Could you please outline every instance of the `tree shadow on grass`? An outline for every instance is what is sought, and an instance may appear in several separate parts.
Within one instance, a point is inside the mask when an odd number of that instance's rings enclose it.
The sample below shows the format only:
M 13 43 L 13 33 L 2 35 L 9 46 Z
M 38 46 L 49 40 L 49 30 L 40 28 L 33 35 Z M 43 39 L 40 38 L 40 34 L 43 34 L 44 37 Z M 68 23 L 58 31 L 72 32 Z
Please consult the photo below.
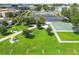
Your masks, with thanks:
M 33 35 L 29 36 L 25 36 L 25 38 L 33 39 L 35 36 L 36 35 Z
M 77 35 L 79 34 L 79 32 L 72 32 Z
M 62 19 L 62 22 L 69 23 L 72 21 L 64 19 L 63 21 Z
M 6 32 L 4 33 L 1 34 L 5 36 L 12 34 L 11 32 Z
M 72 27 L 72 28 L 74 32 L 73 33 L 75 34 L 79 34 L 79 27 Z
M 40 30 L 45 29 L 42 27 L 36 27 Z
M 53 36 L 55 34 L 53 33 L 48 33 L 49 36 Z

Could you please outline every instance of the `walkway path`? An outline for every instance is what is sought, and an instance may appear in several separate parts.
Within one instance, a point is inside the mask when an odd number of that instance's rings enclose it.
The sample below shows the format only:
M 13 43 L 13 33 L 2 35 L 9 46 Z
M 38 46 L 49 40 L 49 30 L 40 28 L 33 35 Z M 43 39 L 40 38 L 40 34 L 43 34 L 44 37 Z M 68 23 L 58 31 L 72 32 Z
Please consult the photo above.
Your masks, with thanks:
M 28 28 L 28 30 L 35 29 L 36 27 L 36 25 L 35 25 L 32 27 Z
M 22 33 L 24 31 L 18 31 L 20 32 L 16 32 L 3 38 L 1 40 L 0 38 L 0 42 L 4 41 L 5 40 L 12 38 L 10 37 L 15 37 L 17 35 Z M 36 28 L 36 25 L 34 25 L 34 27 L 27 28 L 30 30 Z
M 0 39 L 0 43 L 1 42 L 12 37 L 17 35 L 21 33 L 22 33 L 22 31 L 18 31 L 20 32 L 17 32 L 8 36 L 4 37 L 5 38 Z

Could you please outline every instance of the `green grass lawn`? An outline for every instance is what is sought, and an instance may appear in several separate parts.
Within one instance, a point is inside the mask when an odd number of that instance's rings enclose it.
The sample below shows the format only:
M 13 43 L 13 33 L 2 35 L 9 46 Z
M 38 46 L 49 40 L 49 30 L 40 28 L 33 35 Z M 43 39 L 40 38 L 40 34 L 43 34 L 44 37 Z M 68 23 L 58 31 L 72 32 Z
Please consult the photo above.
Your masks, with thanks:
M 62 40 L 68 40 L 75 41 L 79 41 L 79 32 L 58 32 L 59 35 Z
M 62 55 L 60 54 L 67 55 L 79 54 L 79 43 L 59 43 L 56 38 L 55 35 L 49 36 L 47 32 L 45 31 L 47 30 L 41 29 L 43 30 L 35 29 L 34 28 L 33 32 L 35 36 L 32 38 L 26 38 L 21 34 L 17 36 L 19 41 L 20 42 L 14 42 L 16 43 L 12 44 L 8 41 L 10 40 L 8 39 L 2 42 L 0 42 L 0 55 L 11 55 L 9 54 L 14 55 L 27 55 L 25 54 L 32 55 L 44 55 L 42 54 L 47 55 L 55 55 L 59 54 Z M 19 27 L 21 26 L 15 26 L 19 29 L 17 30 L 22 30 L 26 28 L 28 27 L 23 26 Z
M 2 38 L 11 34 L 13 33 L 11 31 L 13 30 L 11 26 L 11 28 L 7 29 L 8 30 L 4 33 L 0 34 L 0 38 Z M 23 29 L 27 29 L 27 26 L 24 26 L 23 24 L 19 24 L 21 25 L 12 26 L 15 27 L 16 30 L 18 31 L 22 31 Z
M 27 29 L 27 26 L 24 26 L 23 24 L 19 24 L 21 25 L 12 26 L 15 27 L 16 30 L 19 31 L 26 29 Z M 12 27 L 7 30 L 10 31 L 14 29 Z
M 45 49 L 43 50 L 51 49 L 55 47 L 53 44 L 52 46 L 53 40 L 56 40 L 55 36 L 48 36 L 47 32 L 45 30 L 41 30 L 35 29 L 33 33 L 35 34 L 35 37 L 31 39 L 29 38 L 25 38 L 22 34 L 17 37 L 21 40 L 21 44 L 23 48 L 23 44 L 25 48 L 25 51 L 27 51 L 27 49 L 31 49 L 30 50 L 28 54 L 42 54 L 42 50 Z M 14 52 L 15 54 L 17 53 L 15 52 Z M 46 51 L 45 54 L 47 53 Z M 53 38 L 52 39 L 52 37 L 53 37 Z M 24 53 L 25 53 L 25 52 L 24 51 Z
M 3 38 L 3 35 L 0 34 L 0 38 Z
M 11 44 L 8 40 L 0 43 L 1 45 L 2 50 L 1 48 L 0 51 L 1 51 L 0 54 L 10 54 L 11 49 L 13 49 L 12 55 L 13 54 L 27 54 L 27 48 L 28 50 L 29 48 L 29 53 L 28 54 L 43 54 L 42 50 L 46 52 L 43 53 L 46 54 L 51 53 L 52 48 L 56 48 L 55 47 L 54 45 L 56 44 L 52 45 L 56 39 L 54 35 L 52 36 L 48 36 L 47 32 L 45 30 L 41 30 L 35 29 L 34 31 L 35 37 L 31 39 L 30 38 L 26 38 L 21 34 L 17 36 L 19 38 L 19 42 L 17 42 L 13 44 Z M 48 52 L 48 48 L 49 50 L 51 52 Z M 7 51 L 8 48 L 9 51 Z M 5 48 L 7 49 L 4 49 Z M 4 52 L 5 51 L 7 52 Z

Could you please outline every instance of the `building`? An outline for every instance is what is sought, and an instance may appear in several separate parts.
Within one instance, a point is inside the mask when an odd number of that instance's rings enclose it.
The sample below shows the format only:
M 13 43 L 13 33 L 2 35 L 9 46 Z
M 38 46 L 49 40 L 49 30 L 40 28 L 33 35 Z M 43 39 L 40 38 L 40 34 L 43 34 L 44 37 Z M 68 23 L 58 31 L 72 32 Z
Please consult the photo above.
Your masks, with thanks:
M 14 14 L 19 14 L 20 11 L 12 8 L 0 8 L 0 16 L 4 18 L 6 17 L 6 13 L 11 12 Z

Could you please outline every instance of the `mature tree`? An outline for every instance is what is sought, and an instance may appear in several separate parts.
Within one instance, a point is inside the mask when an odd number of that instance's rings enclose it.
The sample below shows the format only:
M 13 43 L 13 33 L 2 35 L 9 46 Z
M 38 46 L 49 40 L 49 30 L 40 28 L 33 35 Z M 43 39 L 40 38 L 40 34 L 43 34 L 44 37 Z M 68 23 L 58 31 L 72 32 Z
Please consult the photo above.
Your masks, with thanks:
M 39 29 L 43 28 L 41 26 L 41 24 L 39 20 L 38 19 L 36 23 L 36 24 Z
M 4 33 L 6 31 L 6 27 L 4 25 L 0 25 L 0 33 Z
M 70 7 L 70 17 L 71 21 L 74 26 L 79 26 L 79 13 L 78 8 L 78 4 L 75 3 L 71 5 L 73 6 Z
M 15 25 L 15 23 L 19 24 L 23 22 L 24 20 L 25 19 L 21 16 L 16 16 L 18 17 L 12 18 L 12 21 Z
M 42 6 L 43 5 L 36 5 L 36 10 L 39 11 L 41 10 Z
M 12 7 L 18 9 L 20 8 L 18 6 L 21 4 L 13 4 Z
M 78 12 L 78 5 L 79 4 L 75 3 L 71 5 L 70 8 L 70 15 L 73 16 L 77 14 Z
M 64 16 L 69 17 L 69 10 L 66 8 L 62 8 L 61 14 Z
M 34 17 L 30 17 L 29 20 L 31 24 L 35 24 L 36 22 L 36 21 Z
M 30 23 L 30 22 L 29 18 L 25 18 L 24 23 L 25 25 L 29 25 Z
M 41 16 L 40 16 L 36 23 L 37 23 L 37 27 L 39 28 L 43 28 L 40 26 L 44 25 L 46 20 L 45 17 Z
M 2 23 L 5 27 L 6 26 L 8 25 L 7 21 L 3 20 L 5 21 L 2 21 Z
M 48 9 L 49 11 L 49 6 L 45 4 L 43 5 L 43 9 L 47 11 Z
M 33 37 L 33 35 L 32 30 L 23 30 L 23 35 L 28 38 Z
M 17 20 L 19 24 L 23 22 L 24 20 L 23 16 L 17 16 Z
M 79 13 L 78 8 L 78 4 L 75 3 L 71 5 L 69 9 L 64 8 L 63 10 L 62 8 L 62 15 L 68 17 L 73 25 L 75 26 L 79 26 Z
M 27 17 L 29 18 L 25 18 L 24 21 L 25 25 L 31 25 L 36 23 L 36 21 L 34 17 Z
M 12 22 L 12 24 L 13 26 L 16 22 L 17 24 L 17 18 L 15 17 L 16 18 L 11 18 Z
M 49 5 L 52 7 L 48 8 L 52 11 L 56 10 L 55 9 L 55 6 L 53 5 Z
M 48 35 L 52 35 L 53 34 L 52 29 L 53 28 L 49 27 L 45 30 L 48 32 Z
M 76 15 L 77 13 L 78 15 L 78 5 L 75 3 L 71 5 L 69 9 L 65 7 L 62 8 L 62 10 L 61 14 L 64 16 L 71 18 L 71 17 Z
M 44 18 L 46 17 L 40 16 L 38 22 L 41 24 L 45 24 L 46 19 Z
M 28 11 L 26 14 L 26 16 L 32 16 L 32 11 Z
M 6 15 L 8 17 L 14 17 L 14 14 L 11 12 L 7 12 Z
M 75 15 L 71 17 L 72 20 L 71 21 L 74 26 L 79 26 L 79 14 Z

